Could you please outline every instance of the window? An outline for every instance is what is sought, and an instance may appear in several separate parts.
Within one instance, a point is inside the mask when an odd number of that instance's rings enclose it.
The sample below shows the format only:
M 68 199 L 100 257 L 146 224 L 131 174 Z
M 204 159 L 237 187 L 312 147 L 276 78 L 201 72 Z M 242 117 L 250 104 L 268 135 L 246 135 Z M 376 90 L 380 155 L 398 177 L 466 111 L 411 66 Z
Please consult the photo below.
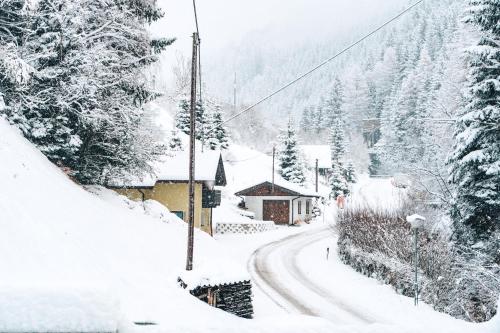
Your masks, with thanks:
M 182 211 L 172 211 L 173 215 L 174 214 L 181 219 L 184 220 L 184 212 Z
M 311 202 L 312 201 L 308 200 L 306 202 L 306 215 L 309 215 L 310 213 L 310 206 Z
M 301 214 L 301 210 L 302 206 L 301 208 L 302 204 L 302 201 L 298 201 L 297 203 L 298 205 L 297 207 L 298 211 L 299 216 Z

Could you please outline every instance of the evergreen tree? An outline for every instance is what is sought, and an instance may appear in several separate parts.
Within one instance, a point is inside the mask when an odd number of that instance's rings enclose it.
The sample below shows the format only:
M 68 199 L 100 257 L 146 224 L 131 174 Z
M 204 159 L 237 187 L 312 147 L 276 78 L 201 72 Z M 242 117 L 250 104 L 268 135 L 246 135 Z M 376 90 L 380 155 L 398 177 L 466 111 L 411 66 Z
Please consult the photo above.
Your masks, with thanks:
M 178 109 L 175 118 L 175 127 L 185 134 L 189 135 L 190 131 L 190 103 L 188 98 L 186 97 L 182 97 L 179 102 L 178 107 Z
M 330 184 L 332 192 L 332 196 L 335 197 L 340 194 L 347 195 L 349 192 L 347 182 L 347 172 L 344 165 L 345 154 L 346 152 L 344 132 L 342 121 L 342 119 L 336 119 L 330 133 L 330 143 L 332 162 L 332 174 L 330 178 Z
M 335 198 L 340 195 L 347 195 L 349 192 L 348 184 L 346 180 L 345 173 L 339 164 L 332 164 L 332 171 L 330 176 L 329 183 L 331 191 L 330 197 Z
M 190 131 L 190 99 L 185 96 L 180 99 L 177 112 L 175 121 L 176 127 L 184 133 L 189 135 Z M 196 101 L 195 108 L 195 138 L 198 140 L 205 140 L 205 135 L 207 123 L 207 116 L 205 110 L 205 106 L 201 101 Z
M 356 183 L 356 172 L 353 164 L 352 161 L 349 160 L 347 163 L 345 172 L 346 172 L 345 178 L 348 183 Z
M 456 185 L 457 195 L 453 215 L 456 233 L 461 242 L 470 244 L 482 239 L 491 239 L 492 243 L 496 245 L 498 251 L 498 239 L 493 239 L 500 229 L 500 74 L 500 6 L 500 0 L 473 0 L 468 22 L 478 27 L 481 31 L 481 39 L 476 47 L 469 49 L 469 90 L 467 96 L 467 104 L 461 112 L 455 134 L 455 145 L 449 161 L 451 168 L 451 181 Z M 498 252 L 496 261 L 500 260 Z
M 179 135 L 179 129 L 175 127 L 171 132 L 171 134 L 168 146 L 170 151 L 183 151 L 184 149 L 182 141 Z
M 161 12 L 148 0 L 123 1 L 117 0 L 106 0 L 98 1 L 40 0 L 29 11 L 25 37 L 22 46 L 22 56 L 29 61 L 33 72 L 28 84 L 19 88 L 22 97 L 17 104 L 10 103 L 10 109 L 7 114 L 9 121 L 18 125 L 26 137 L 36 145 L 51 161 L 69 168 L 76 179 L 83 183 L 103 183 L 114 174 L 122 172 L 142 172 L 150 170 L 149 161 L 155 158 L 159 148 L 151 139 L 150 131 L 144 130 L 142 118 L 146 115 L 141 105 L 158 96 L 147 87 L 143 69 L 158 59 L 158 54 L 174 40 L 162 39 L 150 40 L 144 25 L 161 17 Z
M 27 30 L 27 3 L 23 0 L 4 0 L 0 2 L 0 96 L 1 102 L 0 113 L 6 114 L 11 122 L 23 120 L 17 119 L 17 115 L 15 111 L 22 98 L 22 92 L 31 78 L 33 71 L 32 67 L 21 57 L 22 52 L 22 48 Z
M 330 132 L 330 146 L 332 159 L 332 163 L 340 165 L 343 165 L 346 151 L 344 130 L 341 118 L 336 120 L 335 120 Z
M 291 182 L 301 184 L 305 182 L 305 178 L 303 169 L 303 165 L 300 157 L 296 135 L 296 134 L 292 120 L 290 119 L 287 126 L 287 129 L 282 132 L 279 138 L 280 141 L 280 145 L 278 149 L 278 156 L 280 173 L 283 178 Z
M 371 176 L 380 174 L 381 164 L 381 163 L 378 150 L 373 150 L 373 151 L 369 153 L 369 155 L 370 163 L 368 169 L 370 177 Z
M 205 142 L 206 138 L 207 124 L 208 117 L 205 106 L 202 101 L 198 100 L 196 103 L 195 108 L 195 117 L 196 125 L 195 123 L 196 129 L 195 138 L 200 141 Z
M 343 88 L 343 111 L 346 116 L 344 120 L 349 126 L 349 130 L 352 132 L 361 132 L 361 128 L 363 123 L 363 119 L 369 117 L 370 111 L 370 103 L 368 89 L 368 85 L 366 76 L 359 67 L 354 67 L 345 75 L 344 80 L 345 84 Z
M 227 129 L 223 123 L 221 108 L 219 105 L 215 105 L 213 112 L 211 112 L 206 123 L 206 133 L 205 143 L 209 146 L 211 150 L 222 149 L 227 149 L 229 145 L 229 138 Z
M 320 133 L 323 128 L 324 128 L 323 124 L 324 120 L 324 100 L 325 99 L 321 98 L 320 105 L 316 106 L 313 119 L 312 127 L 314 130 L 316 134 Z
M 309 133 L 311 132 L 313 111 L 312 112 L 313 107 L 307 107 L 303 109 L 300 125 L 300 129 L 305 133 Z
M 342 107 L 343 101 L 343 91 L 342 84 L 339 78 L 335 77 L 333 80 L 333 84 L 328 95 L 325 101 L 324 106 L 325 119 L 324 126 L 328 128 L 331 128 L 337 118 L 341 118 Z

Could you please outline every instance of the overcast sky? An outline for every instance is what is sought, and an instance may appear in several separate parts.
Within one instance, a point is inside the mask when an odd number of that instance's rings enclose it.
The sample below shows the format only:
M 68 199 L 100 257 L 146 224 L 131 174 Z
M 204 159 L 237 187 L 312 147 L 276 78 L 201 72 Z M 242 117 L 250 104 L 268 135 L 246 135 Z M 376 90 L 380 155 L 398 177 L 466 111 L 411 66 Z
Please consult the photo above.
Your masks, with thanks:
M 361 24 L 371 21 L 377 22 L 397 12 L 402 8 L 408 5 L 409 0 L 197 0 L 200 32 L 204 49 L 211 51 L 215 49 L 226 47 L 232 43 L 241 41 L 246 34 L 257 31 L 277 33 L 284 39 L 309 38 L 323 38 L 327 35 L 338 31 L 346 32 Z M 174 48 L 184 50 L 189 49 L 191 35 L 194 30 L 194 18 L 191 0 L 157 0 L 166 13 L 166 17 L 159 23 L 154 25 L 152 29 L 155 34 L 174 36 L 179 39 Z
M 262 45 L 272 45 L 276 48 L 287 47 L 293 44 L 299 44 L 305 41 L 320 42 L 335 40 L 336 36 L 358 37 L 370 28 L 391 17 L 417 0 L 196 0 L 202 46 L 202 53 L 205 65 L 213 65 L 208 62 L 217 60 L 217 53 L 224 52 L 238 44 L 245 41 L 245 37 L 251 35 L 254 42 L 262 38 Z M 177 37 L 176 43 L 168 48 L 162 59 L 162 77 L 169 82 L 168 73 L 175 62 L 176 53 L 181 52 L 189 58 L 191 53 L 191 36 L 195 29 L 192 0 L 157 0 L 166 13 L 164 18 L 150 27 L 155 36 Z

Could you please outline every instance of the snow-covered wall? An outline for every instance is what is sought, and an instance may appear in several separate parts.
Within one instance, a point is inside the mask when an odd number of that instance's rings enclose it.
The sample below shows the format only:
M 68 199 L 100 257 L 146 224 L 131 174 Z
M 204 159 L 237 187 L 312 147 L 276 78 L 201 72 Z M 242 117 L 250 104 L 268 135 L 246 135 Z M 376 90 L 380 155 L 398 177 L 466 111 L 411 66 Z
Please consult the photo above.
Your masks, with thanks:
M 272 221 L 253 221 L 251 220 L 247 222 L 231 223 L 228 222 L 218 223 L 217 222 L 216 231 L 217 234 L 253 234 L 268 231 L 275 230 L 277 225 Z

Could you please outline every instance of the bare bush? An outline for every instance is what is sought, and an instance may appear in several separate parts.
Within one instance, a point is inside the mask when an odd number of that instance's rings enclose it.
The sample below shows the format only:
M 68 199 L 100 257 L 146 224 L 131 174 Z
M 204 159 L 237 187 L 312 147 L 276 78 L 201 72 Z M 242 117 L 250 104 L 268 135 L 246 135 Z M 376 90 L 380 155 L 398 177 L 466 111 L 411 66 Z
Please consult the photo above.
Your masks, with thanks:
M 489 320 L 496 314 L 496 301 L 500 292 L 500 282 L 498 266 L 470 249 L 459 249 L 451 244 L 439 229 L 428 227 L 419 232 L 418 241 L 418 251 L 419 289 L 420 297 L 427 303 L 433 305 L 436 310 L 444 312 L 458 318 L 477 322 Z M 414 295 L 413 277 L 414 273 L 414 260 L 412 231 L 404 218 L 416 209 L 407 204 L 397 211 L 386 211 L 366 207 L 349 209 L 343 213 L 337 225 L 339 236 L 339 254 L 342 260 L 363 274 L 377 279 L 393 286 L 397 292 L 410 297 Z M 426 216 L 432 216 L 434 212 L 428 211 Z

